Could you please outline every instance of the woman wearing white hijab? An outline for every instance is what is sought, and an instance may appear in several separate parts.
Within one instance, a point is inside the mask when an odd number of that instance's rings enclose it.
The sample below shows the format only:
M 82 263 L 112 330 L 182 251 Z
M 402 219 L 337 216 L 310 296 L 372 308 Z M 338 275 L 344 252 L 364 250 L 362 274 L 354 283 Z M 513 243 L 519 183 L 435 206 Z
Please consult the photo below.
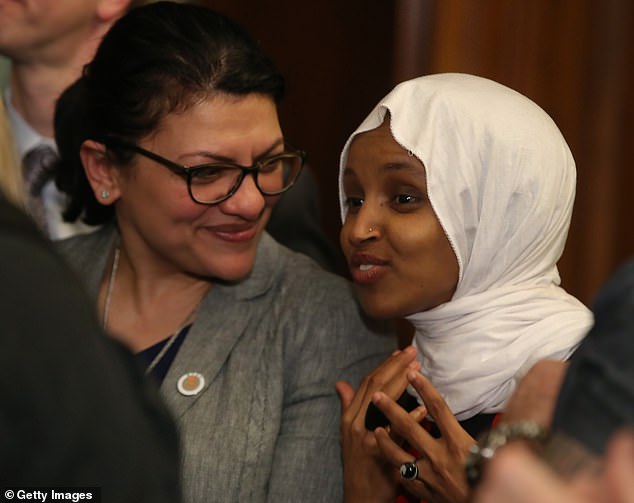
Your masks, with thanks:
M 438 74 L 402 82 L 379 103 L 348 140 L 342 152 L 339 181 L 343 226 L 340 239 L 362 306 L 371 315 L 382 318 L 406 317 L 416 328 L 413 345 L 419 357 L 416 365 L 412 348 L 394 355 L 363 382 L 357 393 L 344 383 L 338 383 L 343 408 L 342 435 L 347 500 L 389 501 L 397 491 L 390 465 L 375 440 L 386 446 L 385 429 L 367 433 L 363 427 L 368 404 L 398 397 L 409 381 L 420 393 L 439 394 L 459 421 L 502 411 L 518 380 L 538 359 L 568 359 L 593 322 L 589 309 L 562 289 L 556 264 L 563 251 L 573 208 L 576 178 L 574 159 L 557 126 L 543 110 L 523 95 L 487 79 L 465 74 Z M 478 431 L 464 431 L 457 422 L 435 417 L 428 402 L 426 412 L 436 420 L 444 438 L 428 448 L 418 445 L 429 462 L 420 464 L 419 488 L 408 482 L 407 488 L 430 499 L 433 494 L 445 501 L 458 501 L 466 496 L 464 481 L 451 478 L 462 478 L 462 462 Z M 450 470 L 439 469 L 442 464 L 454 464 Z M 359 466 L 367 473 L 354 473 Z

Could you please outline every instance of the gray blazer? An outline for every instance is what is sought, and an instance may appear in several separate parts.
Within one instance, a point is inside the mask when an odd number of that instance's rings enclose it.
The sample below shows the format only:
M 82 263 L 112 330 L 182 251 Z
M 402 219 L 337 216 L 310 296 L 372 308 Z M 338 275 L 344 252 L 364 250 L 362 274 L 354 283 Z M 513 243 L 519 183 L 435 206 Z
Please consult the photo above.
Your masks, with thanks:
M 344 379 L 355 385 L 396 347 L 384 328 L 370 327 L 361 315 L 348 283 L 344 279 L 326 272 L 310 259 L 286 249 L 264 233 L 252 274 L 244 281 L 231 285 L 215 283 L 201 303 L 198 314 L 161 387 L 161 392 L 179 425 L 183 452 L 183 485 L 186 502 L 336 502 L 342 500 L 342 473 L 338 441 L 339 405 L 335 390 L 335 380 Z M 78 236 L 59 242 L 60 249 L 80 275 L 95 298 L 116 234 L 111 226 L 92 234 Z M 200 372 L 206 380 L 203 390 L 195 396 L 183 396 L 177 389 L 177 380 L 187 372 Z

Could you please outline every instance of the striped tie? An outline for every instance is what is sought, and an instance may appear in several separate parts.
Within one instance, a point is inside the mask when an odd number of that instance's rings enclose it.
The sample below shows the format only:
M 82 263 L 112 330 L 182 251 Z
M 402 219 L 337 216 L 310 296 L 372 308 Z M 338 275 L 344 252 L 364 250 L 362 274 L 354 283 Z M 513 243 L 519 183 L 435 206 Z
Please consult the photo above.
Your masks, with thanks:
M 45 145 L 40 145 L 28 151 L 23 158 L 23 174 L 25 185 L 27 200 L 27 209 L 33 219 L 41 230 L 48 235 L 45 207 L 42 198 L 42 191 L 47 182 L 52 178 L 52 169 L 58 157 L 55 151 L 51 146 Z

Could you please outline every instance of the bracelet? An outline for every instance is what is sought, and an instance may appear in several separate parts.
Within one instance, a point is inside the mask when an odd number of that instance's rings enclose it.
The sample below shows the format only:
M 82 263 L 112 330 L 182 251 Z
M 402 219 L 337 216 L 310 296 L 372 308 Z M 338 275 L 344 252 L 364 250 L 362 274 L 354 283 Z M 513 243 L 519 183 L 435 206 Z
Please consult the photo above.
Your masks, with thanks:
M 521 421 L 507 424 L 503 423 L 489 431 L 476 445 L 472 446 L 466 459 L 465 464 L 465 470 L 467 479 L 471 487 L 475 487 L 481 478 L 485 465 L 494 455 L 497 449 L 505 445 L 510 441 L 515 440 L 527 440 L 539 443 L 544 442 L 548 437 L 548 433 L 546 429 L 533 421 Z

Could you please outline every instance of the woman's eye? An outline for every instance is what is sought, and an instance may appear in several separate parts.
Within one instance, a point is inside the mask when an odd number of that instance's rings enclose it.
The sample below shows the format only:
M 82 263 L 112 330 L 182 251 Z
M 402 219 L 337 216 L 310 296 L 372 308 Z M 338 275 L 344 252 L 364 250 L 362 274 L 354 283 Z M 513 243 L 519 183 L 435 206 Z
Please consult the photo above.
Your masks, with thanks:
M 358 209 L 362 206 L 363 202 L 362 198 L 351 197 L 347 197 L 345 200 L 345 205 L 348 209 L 348 211 L 353 211 Z
M 394 199 L 397 204 L 408 204 L 415 203 L 419 201 L 419 198 L 415 196 L 408 194 L 399 194 Z

